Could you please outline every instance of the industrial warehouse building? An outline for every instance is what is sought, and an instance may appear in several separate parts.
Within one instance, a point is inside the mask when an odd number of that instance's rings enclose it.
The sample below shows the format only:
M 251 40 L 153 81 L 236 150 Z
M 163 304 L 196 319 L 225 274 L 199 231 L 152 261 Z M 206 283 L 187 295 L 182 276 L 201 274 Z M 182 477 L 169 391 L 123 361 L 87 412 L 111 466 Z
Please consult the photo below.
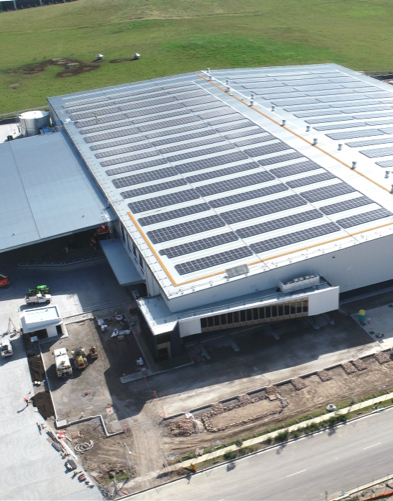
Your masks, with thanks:
M 153 353 L 177 356 L 181 351 L 182 338 L 206 332 L 328 312 L 338 308 L 340 293 L 393 279 L 391 260 L 393 237 L 393 203 L 391 171 L 393 164 L 393 87 L 335 64 L 288 67 L 210 71 L 176 76 L 48 99 L 52 120 L 61 130 L 0 145 L 1 162 L 11 184 L 22 170 L 20 197 L 29 197 L 29 189 L 36 195 L 48 189 L 47 181 L 62 190 L 63 183 L 72 192 L 68 171 L 78 180 L 78 189 L 65 211 L 54 208 L 52 218 L 57 219 L 56 228 L 46 220 L 38 206 L 29 212 L 30 224 L 21 229 L 21 213 L 6 221 L 7 232 L 1 251 L 107 222 L 116 226 L 119 238 L 102 242 L 105 253 L 121 285 L 146 283 L 147 296 L 137 300 Z M 50 180 L 31 182 L 32 150 L 39 150 L 40 169 L 48 168 Z

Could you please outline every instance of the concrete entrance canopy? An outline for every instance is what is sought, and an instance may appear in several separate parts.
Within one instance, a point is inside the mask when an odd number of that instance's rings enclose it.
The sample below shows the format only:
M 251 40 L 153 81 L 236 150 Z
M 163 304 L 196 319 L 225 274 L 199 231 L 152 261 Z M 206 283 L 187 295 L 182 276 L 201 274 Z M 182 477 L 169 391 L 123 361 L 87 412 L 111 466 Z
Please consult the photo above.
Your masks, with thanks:
M 41 308 L 35 308 L 30 310 L 26 310 L 21 313 L 21 323 L 24 333 L 31 333 L 39 330 L 46 329 L 49 337 L 53 337 L 58 335 L 57 327 L 61 325 L 61 332 L 64 333 L 65 328 L 57 306 L 53 305 Z
M 97 185 L 65 132 L 61 131 L 16 140 L 0 144 L 0 175 L 2 182 L 2 188 L 0 202 L 0 212 L 2 216 L 0 227 L 0 252 L 6 251 L 76 232 L 97 227 L 108 221 L 114 221 L 116 217 L 112 209 L 107 209 L 108 204 L 105 197 Z
M 318 286 L 287 293 L 278 292 L 276 288 L 257 292 L 242 297 L 240 302 L 238 298 L 225 302 L 214 303 L 207 307 L 197 308 L 186 310 L 173 314 L 169 310 L 161 296 L 157 296 L 138 300 L 138 305 L 151 332 L 155 336 L 172 331 L 179 322 L 180 337 L 184 337 L 202 332 L 201 319 L 257 308 L 283 305 L 295 301 L 308 300 L 307 316 L 317 315 L 327 311 L 332 311 L 338 308 L 339 294 L 339 287 L 333 287 L 322 278 Z M 265 319 L 270 321 L 279 320 L 280 316 L 278 315 L 274 318 Z M 226 324 L 226 328 L 237 327 L 234 321 L 231 325 Z M 251 320 L 249 325 L 262 322 Z M 288 319 L 292 315 L 288 313 Z M 295 313 L 293 317 L 299 316 Z M 281 318 L 285 317 L 285 313 Z
M 120 240 L 114 239 L 109 240 L 104 240 L 100 241 L 101 246 L 108 261 L 120 285 L 127 285 L 141 283 L 145 281 L 138 272 L 127 253 Z

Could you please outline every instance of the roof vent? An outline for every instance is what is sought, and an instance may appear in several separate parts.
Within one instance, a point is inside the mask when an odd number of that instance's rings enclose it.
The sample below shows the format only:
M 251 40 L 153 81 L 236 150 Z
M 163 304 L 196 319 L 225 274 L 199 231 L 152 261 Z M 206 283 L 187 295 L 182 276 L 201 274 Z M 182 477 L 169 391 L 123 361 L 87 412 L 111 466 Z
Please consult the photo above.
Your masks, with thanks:
M 352 163 L 352 169 L 356 169 L 357 165 L 357 163 L 358 162 L 354 161 Z
M 231 278 L 249 273 L 249 269 L 247 265 L 242 265 L 226 270 L 227 276 L 229 278 Z
M 385 178 L 389 178 L 390 174 L 390 171 L 385 171 Z
M 315 137 L 313 140 L 313 143 L 312 143 L 314 146 L 317 145 L 318 141 L 317 137 L 316 139 Z
M 272 105 L 271 107 L 271 111 L 273 111 L 274 113 L 275 109 L 275 105 Z
M 307 126 L 306 127 L 306 132 L 310 132 L 311 127 L 309 125 Z
M 286 124 L 286 120 L 284 118 L 282 121 L 282 125 L 284 128 Z
M 250 102 L 250 106 L 253 106 L 254 104 L 254 97 L 255 97 L 254 93 L 251 93 Z

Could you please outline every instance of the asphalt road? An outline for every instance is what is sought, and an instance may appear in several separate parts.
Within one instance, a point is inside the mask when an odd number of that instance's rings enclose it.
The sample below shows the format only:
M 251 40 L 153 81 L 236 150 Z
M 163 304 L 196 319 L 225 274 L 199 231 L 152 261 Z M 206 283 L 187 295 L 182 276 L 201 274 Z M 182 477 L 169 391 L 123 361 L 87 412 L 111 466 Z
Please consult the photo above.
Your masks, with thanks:
M 220 501 L 233 500 L 300 501 L 329 500 L 345 492 L 388 474 L 393 474 L 393 434 L 391 430 L 393 415 L 393 410 L 387 410 L 377 414 L 352 422 L 329 431 L 323 432 L 253 456 L 236 461 L 230 465 L 225 465 L 183 479 L 149 491 L 132 496 L 132 500 L 167 500 L 209 500 Z

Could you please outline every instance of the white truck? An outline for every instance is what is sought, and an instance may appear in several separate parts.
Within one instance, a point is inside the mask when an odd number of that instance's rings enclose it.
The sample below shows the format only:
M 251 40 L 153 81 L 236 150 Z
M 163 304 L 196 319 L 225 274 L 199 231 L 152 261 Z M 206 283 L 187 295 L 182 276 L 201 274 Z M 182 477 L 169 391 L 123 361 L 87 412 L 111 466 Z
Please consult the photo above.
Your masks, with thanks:
M 59 348 L 61 349 L 54 350 L 53 354 L 55 359 L 56 369 L 57 376 L 60 378 L 65 377 L 72 374 L 72 369 L 69 357 L 67 353 L 67 348 Z
M 6 339 L 7 340 L 2 340 L 0 343 L 1 356 L 3 357 L 12 356 L 13 354 L 13 350 L 12 345 L 10 340 Z
M 48 304 L 52 301 L 52 296 L 49 294 L 35 294 L 37 295 L 30 296 L 26 296 L 25 299 L 26 304 L 34 304 L 43 303 Z

